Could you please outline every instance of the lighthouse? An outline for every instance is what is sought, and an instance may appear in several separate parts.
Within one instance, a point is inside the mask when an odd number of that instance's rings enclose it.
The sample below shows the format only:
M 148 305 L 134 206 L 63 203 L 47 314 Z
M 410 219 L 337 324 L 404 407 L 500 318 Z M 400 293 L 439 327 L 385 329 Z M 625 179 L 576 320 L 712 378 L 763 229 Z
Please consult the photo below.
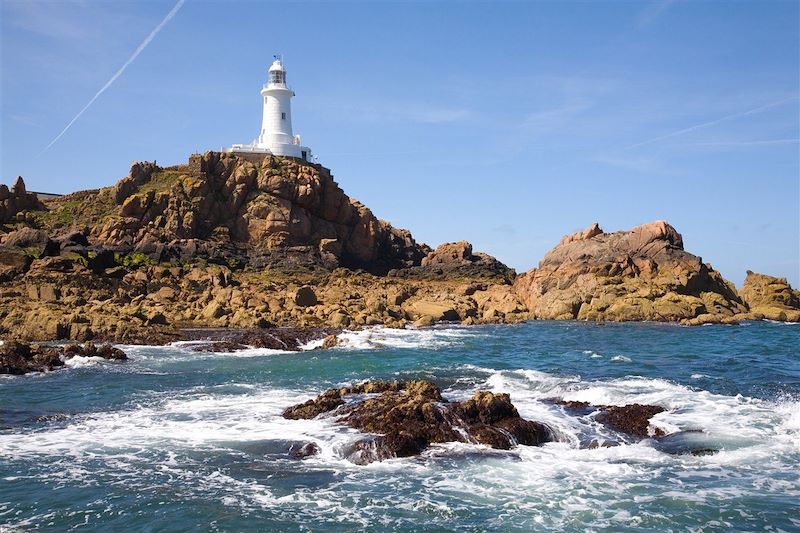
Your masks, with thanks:
M 311 160 L 311 149 L 300 144 L 300 136 L 293 133 L 292 127 L 291 98 L 296 94 L 286 83 L 286 70 L 280 57 L 276 56 L 268 71 L 267 83 L 263 85 L 261 92 L 263 109 L 261 130 L 258 137 L 250 144 L 235 144 L 225 151 L 235 153 L 260 153 L 299 158 L 305 160 Z

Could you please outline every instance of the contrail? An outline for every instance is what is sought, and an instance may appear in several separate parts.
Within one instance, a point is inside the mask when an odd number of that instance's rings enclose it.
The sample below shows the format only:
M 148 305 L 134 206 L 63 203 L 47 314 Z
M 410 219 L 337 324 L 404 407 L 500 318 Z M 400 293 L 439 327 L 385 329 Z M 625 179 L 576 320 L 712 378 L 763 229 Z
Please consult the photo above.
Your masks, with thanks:
M 715 120 L 699 124 L 647 140 L 624 147 L 623 150 L 627 150 L 639 147 L 677 136 L 702 128 L 714 125 L 731 119 L 738 118 L 758 113 L 783 104 L 791 100 L 795 100 L 799 96 L 793 96 L 788 98 L 783 99 L 749 110 L 725 116 Z
M 107 90 L 113 83 L 139 55 L 162 29 L 176 14 L 185 2 L 185 0 L 178 0 L 176 4 L 166 16 L 153 30 L 136 49 L 130 57 L 122 66 L 97 92 L 91 99 L 64 128 L 38 155 L 38 157 L 45 153 L 53 144 L 57 142 L 82 115 L 96 100 L 99 96 Z

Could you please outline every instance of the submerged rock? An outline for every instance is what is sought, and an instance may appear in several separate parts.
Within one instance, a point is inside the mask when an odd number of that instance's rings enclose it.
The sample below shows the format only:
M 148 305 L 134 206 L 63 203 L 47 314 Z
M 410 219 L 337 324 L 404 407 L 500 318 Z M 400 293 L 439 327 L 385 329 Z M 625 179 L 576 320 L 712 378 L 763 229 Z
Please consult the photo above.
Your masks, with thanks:
M 666 411 L 663 407 L 655 405 L 635 404 L 630 404 L 622 406 L 593 405 L 588 402 L 566 400 L 559 398 L 553 398 L 546 401 L 563 407 L 567 410 L 593 416 L 595 420 L 614 430 L 637 439 L 642 439 L 652 435 L 660 436 L 665 434 L 660 428 L 653 428 L 651 433 L 650 419 L 658 413 Z M 592 446 L 590 442 L 589 448 L 606 444 L 598 443 Z
M 278 350 L 295 351 L 301 350 L 303 345 L 315 340 L 323 339 L 336 334 L 337 330 L 325 328 L 317 328 L 288 327 L 282 328 L 247 329 L 220 328 L 212 329 L 195 329 L 183 330 L 182 335 L 184 340 L 209 342 L 196 345 L 192 349 L 199 352 L 227 352 L 241 350 L 249 348 L 262 348 Z
M 12 374 L 19 375 L 31 372 L 37 372 L 50 371 L 64 366 L 66 360 L 76 356 L 93 357 L 99 357 L 110 360 L 126 360 L 127 356 L 124 352 L 108 344 L 97 346 L 89 341 L 83 345 L 71 344 L 64 346 L 47 346 L 36 344 L 30 344 L 14 341 L 9 341 L 0 346 L 0 374 Z
M 315 399 L 285 409 L 283 416 L 289 419 L 308 419 L 333 411 L 339 422 L 362 431 L 377 434 L 353 443 L 344 453 L 348 459 L 358 464 L 398 457 L 418 455 L 432 443 L 457 442 L 479 443 L 498 449 L 509 449 L 519 444 L 535 446 L 554 440 L 552 431 L 544 424 L 522 419 L 507 394 L 480 391 L 464 402 L 450 402 L 441 396 L 439 388 L 430 381 L 372 381 L 349 387 L 328 390 Z M 365 398 L 359 398 L 355 395 L 369 395 Z
M 289 454 L 292 458 L 302 459 L 316 455 L 320 452 L 320 447 L 316 443 L 312 442 L 308 442 L 297 446 L 293 445 L 290 447 Z
M 601 407 L 601 412 L 595 419 L 616 430 L 638 438 L 644 438 L 648 436 L 650 425 L 649 420 L 655 415 L 666 410 L 662 407 L 653 405 L 633 404 L 622 406 L 605 406 Z M 665 433 L 660 429 L 655 427 L 654 431 L 656 435 L 662 435 Z
M 716 453 L 721 449 L 718 443 L 713 442 L 705 432 L 701 430 L 686 430 L 660 436 L 654 439 L 654 447 L 660 451 L 670 454 L 675 455 L 691 454 L 696 456 L 709 455 Z

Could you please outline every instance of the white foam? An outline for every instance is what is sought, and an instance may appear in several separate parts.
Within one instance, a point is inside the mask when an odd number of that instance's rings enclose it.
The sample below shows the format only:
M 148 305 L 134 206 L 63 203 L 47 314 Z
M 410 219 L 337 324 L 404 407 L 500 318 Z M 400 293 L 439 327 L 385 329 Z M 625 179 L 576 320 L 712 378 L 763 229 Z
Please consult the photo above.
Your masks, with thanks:
M 450 399 L 461 399 L 483 389 L 508 393 L 523 417 L 548 423 L 565 436 L 564 441 L 504 451 L 463 443 L 432 445 L 420 458 L 398 459 L 358 467 L 342 459 L 342 450 L 363 434 L 336 424 L 332 417 L 292 421 L 281 418 L 283 408 L 316 396 L 321 390 L 281 388 L 251 383 L 232 383 L 145 395 L 121 410 L 73 416 L 64 424 L 0 435 L 0 461 L 31 460 L 32 465 L 42 465 L 38 475 L 54 483 L 97 483 L 99 471 L 107 483 L 167 491 L 179 484 L 184 494 L 216 497 L 226 505 L 244 510 L 265 509 L 286 519 L 315 517 L 321 530 L 327 521 L 394 529 L 404 524 L 385 521 L 387 506 L 426 514 L 433 528 L 449 528 L 448 517 L 469 515 L 477 509 L 492 510 L 486 529 L 507 529 L 510 520 L 522 530 L 573 529 L 577 515 L 597 529 L 617 529 L 628 523 L 646 528 L 667 521 L 650 506 L 655 499 L 671 495 L 676 499 L 727 505 L 766 493 L 800 497 L 800 481 L 786 473 L 787 464 L 796 464 L 800 447 L 800 403 L 794 398 L 779 402 L 716 394 L 660 379 L 632 377 L 586 381 L 577 375 L 560 375 L 528 369 L 502 370 L 472 365 L 456 367 L 468 376 L 443 393 Z M 666 455 L 647 442 L 606 448 L 580 449 L 579 444 L 586 434 L 603 434 L 604 429 L 543 399 L 555 397 L 606 405 L 657 404 L 671 410 L 655 416 L 652 423 L 667 430 L 704 429 L 726 447 L 721 453 L 703 457 Z M 238 447 L 270 440 L 314 442 L 321 448 L 320 454 L 276 469 L 336 473 L 336 483 L 296 487 L 288 494 L 278 494 L 268 483 L 204 465 L 199 459 L 241 453 Z M 464 342 L 462 330 L 422 330 L 398 333 L 374 328 L 370 335 L 354 331 L 356 338 L 400 343 Z M 133 354 L 153 362 L 159 353 L 183 358 L 186 345 L 150 351 L 143 347 Z
M 407 349 L 418 348 L 435 349 L 460 345 L 467 338 L 486 336 L 486 334 L 466 327 L 427 328 L 421 329 L 410 328 L 406 329 L 389 328 L 381 326 L 376 326 L 355 330 L 346 330 L 338 335 L 339 343 L 337 348 L 363 350 L 381 348 L 385 347 Z
M 64 363 L 66 367 L 75 368 L 80 368 L 89 366 L 93 366 L 99 364 L 108 363 L 113 362 L 101 357 L 95 356 L 74 356 L 65 360 Z

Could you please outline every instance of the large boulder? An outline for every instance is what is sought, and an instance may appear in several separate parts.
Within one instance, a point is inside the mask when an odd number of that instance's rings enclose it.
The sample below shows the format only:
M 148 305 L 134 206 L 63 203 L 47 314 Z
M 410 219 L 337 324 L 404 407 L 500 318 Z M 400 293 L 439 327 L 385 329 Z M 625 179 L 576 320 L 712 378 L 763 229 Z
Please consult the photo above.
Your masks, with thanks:
M 605 234 L 596 223 L 585 230 L 567 236 L 540 261 L 539 266 L 516 278 L 514 289 L 521 301 L 525 303 L 533 318 L 548 319 L 687 321 L 725 321 L 746 310 L 733 285 L 700 258 L 684 250 L 682 236 L 666 221 L 657 221 L 625 231 Z
M 547 425 L 522 419 L 510 400 L 509 395 L 482 391 L 465 401 L 453 403 L 442 397 L 440 389 L 430 381 L 415 381 L 401 382 L 372 381 L 349 387 L 328 390 L 317 398 L 286 409 L 282 415 L 289 419 L 309 419 L 331 412 L 339 422 L 374 435 L 356 442 L 347 453 L 348 459 L 359 464 L 395 457 L 405 457 L 419 454 L 432 443 L 457 442 L 479 443 L 493 448 L 509 449 L 518 444 L 536 446 L 553 440 L 553 433 Z
M 800 321 L 800 291 L 793 289 L 786 279 L 747 271 L 747 275 L 739 294 L 749 307 L 751 315 L 755 318 L 765 318 L 771 320 L 796 322 Z

